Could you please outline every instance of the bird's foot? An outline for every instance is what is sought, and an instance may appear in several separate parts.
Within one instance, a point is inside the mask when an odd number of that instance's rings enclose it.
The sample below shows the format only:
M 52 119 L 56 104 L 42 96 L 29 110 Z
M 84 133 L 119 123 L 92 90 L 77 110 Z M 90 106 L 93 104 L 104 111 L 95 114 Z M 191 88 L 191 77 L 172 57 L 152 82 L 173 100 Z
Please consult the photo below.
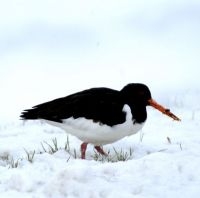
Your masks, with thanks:
M 81 144 L 81 159 L 85 159 L 85 156 L 88 143 L 84 142 Z M 108 156 L 108 154 L 99 146 L 94 146 L 94 147 L 97 151 L 99 153 L 102 155 Z
M 108 154 L 99 146 L 94 146 L 94 147 L 97 151 L 99 153 L 103 155 L 108 156 Z

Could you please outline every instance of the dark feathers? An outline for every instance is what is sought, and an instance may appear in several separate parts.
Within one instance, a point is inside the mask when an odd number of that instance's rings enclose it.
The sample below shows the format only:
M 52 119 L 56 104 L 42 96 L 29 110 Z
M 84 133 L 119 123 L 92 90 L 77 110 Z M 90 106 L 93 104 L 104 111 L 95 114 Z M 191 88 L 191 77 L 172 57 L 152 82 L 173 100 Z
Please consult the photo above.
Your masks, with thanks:
M 44 119 L 48 120 L 62 123 L 62 120 L 72 117 L 76 119 L 77 118 L 83 117 L 87 119 L 91 119 L 95 122 L 99 122 L 111 126 L 125 122 L 126 114 L 123 110 L 124 105 L 128 104 L 131 110 L 133 117 L 133 121 L 140 123 L 145 121 L 147 117 L 146 108 L 147 100 L 151 98 L 151 95 L 148 87 L 142 84 L 129 84 L 120 91 L 115 90 L 107 88 L 94 88 L 82 91 L 71 95 L 48 102 L 35 106 L 31 109 L 23 111 L 20 117 L 25 120 L 28 119 Z
M 86 90 L 61 98 L 35 106 L 31 109 L 26 110 L 19 116 L 23 119 L 44 119 L 58 122 L 62 122 L 62 120 L 71 117 L 75 118 L 84 117 L 88 119 L 92 119 L 96 122 L 98 122 L 112 126 L 116 124 L 123 123 L 125 120 L 125 113 L 121 111 L 124 105 L 120 96 L 119 91 L 117 91 L 105 88 L 91 88 L 93 89 Z

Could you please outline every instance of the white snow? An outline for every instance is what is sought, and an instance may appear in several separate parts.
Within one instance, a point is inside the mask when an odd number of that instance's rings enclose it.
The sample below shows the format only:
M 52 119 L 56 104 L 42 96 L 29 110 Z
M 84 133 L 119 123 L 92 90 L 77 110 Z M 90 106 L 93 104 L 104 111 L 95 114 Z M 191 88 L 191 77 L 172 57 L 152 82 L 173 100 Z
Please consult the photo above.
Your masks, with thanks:
M 86 198 L 127 198 L 131 197 L 144 198 L 172 198 L 176 197 L 189 198 L 200 198 L 200 193 L 200 88 L 199 70 L 200 60 L 199 56 L 200 48 L 200 4 L 199 0 L 184 1 L 176 0 L 134 1 L 130 0 L 116 1 L 65 0 L 55 1 L 43 1 L 9 0 L 0 2 L 0 133 L 0 198 L 62 198 L 66 197 L 73 198 L 77 197 Z M 149 107 L 147 120 L 141 132 L 104 147 L 104 151 L 110 151 L 109 157 L 115 155 L 113 147 L 118 151 L 129 152 L 131 147 L 133 153 L 129 160 L 122 162 L 95 161 L 93 146 L 88 146 L 85 160 L 81 160 L 79 149 L 81 141 L 69 134 L 70 155 L 64 148 L 67 141 L 67 134 L 60 129 L 39 121 L 32 121 L 25 123 L 18 119 L 21 111 L 32 106 L 88 88 L 103 86 L 118 89 L 131 82 L 140 82 L 148 85 L 155 100 L 167 107 L 176 115 L 181 118 L 182 122 L 177 122 Z M 53 155 L 43 151 L 48 148 L 56 137 L 59 149 Z M 27 151 L 30 159 L 34 152 L 33 163 L 27 161 Z
M 179 108 L 171 104 L 171 110 L 181 117 L 182 121 L 178 122 L 174 121 L 151 108 L 148 108 L 148 120 L 140 133 L 123 139 L 113 144 L 104 146 L 105 151 L 111 151 L 110 155 L 114 155 L 112 149 L 128 151 L 131 147 L 133 150 L 133 156 L 128 161 L 116 163 L 95 161 L 91 157 L 94 153 L 93 147 L 90 145 L 86 156 L 87 160 L 75 159 L 64 150 L 64 144 L 67 140 L 67 136 L 65 132 L 47 124 L 34 121 L 23 123 L 19 123 L 1 126 L 0 135 L 0 194 L 2 198 L 18 197 L 84 197 L 142 197 L 173 197 L 180 196 L 186 198 L 194 197 L 199 197 L 200 193 L 200 171 L 199 167 L 200 161 L 200 137 L 199 132 L 200 124 L 200 109 L 194 113 L 186 108 Z M 58 141 L 58 146 L 63 148 L 53 154 L 44 153 L 38 154 L 42 149 L 41 142 L 45 145 L 44 140 L 52 145 L 51 141 L 55 136 Z M 5 160 L 6 156 L 12 156 L 15 160 L 19 159 L 19 164 L 17 168 L 9 168 Z M 80 156 L 79 147 L 81 142 L 74 137 L 69 135 L 70 146 L 78 151 L 77 155 Z M 24 149 L 31 151 L 35 150 L 36 152 L 32 163 L 28 162 Z

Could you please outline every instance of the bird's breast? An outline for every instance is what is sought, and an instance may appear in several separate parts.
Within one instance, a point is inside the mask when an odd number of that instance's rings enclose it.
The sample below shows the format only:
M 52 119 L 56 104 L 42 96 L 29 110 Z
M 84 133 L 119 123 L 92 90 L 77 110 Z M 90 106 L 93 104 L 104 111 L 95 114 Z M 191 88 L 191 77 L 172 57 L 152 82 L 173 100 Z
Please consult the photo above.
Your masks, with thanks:
M 75 118 L 71 117 L 67 119 L 63 119 L 61 123 L 50 121 L 46 121 L 50 124 L 56 126 L 65 130 L 66 132 L 75 136 L 84 142 L 91 143 L 95 145 L 103 145 L 111 143 L 121 139 L 124 137 L 129 136 L 136 133 L 143 127 L 144 123 L 137 123 L 131 118 L 133 118 L 130 107 L 128 105 L 124 105 L 123 110 L 126 114 L 126 119 L 124 123 L 118 124 L 113 126 L 109 126 L 105 124 L 102 124 L 98 122 L 93 122 L 93 120 L 91 119 L 86 119 L 82 117 L 74 119 Z

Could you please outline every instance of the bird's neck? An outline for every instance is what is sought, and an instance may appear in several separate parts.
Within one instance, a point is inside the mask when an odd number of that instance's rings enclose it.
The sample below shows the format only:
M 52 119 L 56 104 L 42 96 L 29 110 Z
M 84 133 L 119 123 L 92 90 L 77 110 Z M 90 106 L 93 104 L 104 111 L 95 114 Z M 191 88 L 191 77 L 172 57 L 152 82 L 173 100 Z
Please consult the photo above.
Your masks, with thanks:
M 147 114 L 146 107 L 144 106 L 130 105 L 132 116 L 133 122 L 140 123 L 141 123 L 145 122 L 147 118 Z

